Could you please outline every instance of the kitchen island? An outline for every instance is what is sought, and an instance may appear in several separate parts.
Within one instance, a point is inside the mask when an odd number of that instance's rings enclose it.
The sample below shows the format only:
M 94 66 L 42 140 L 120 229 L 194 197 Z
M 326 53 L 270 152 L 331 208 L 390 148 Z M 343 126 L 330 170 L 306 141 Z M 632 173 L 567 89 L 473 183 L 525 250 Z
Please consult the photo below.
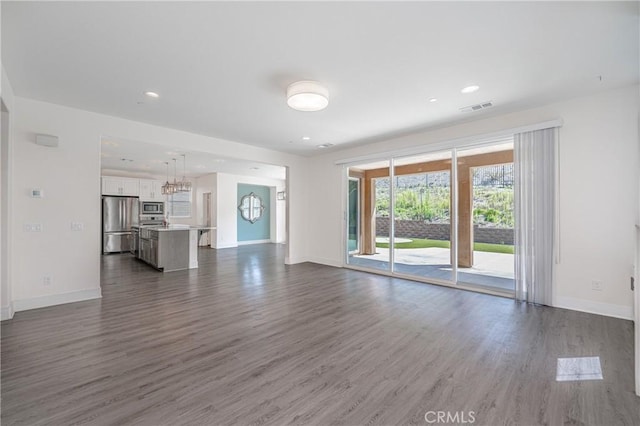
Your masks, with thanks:
M 143 226 L 139 227 L 139 241 L 137 257 L 155 268 L 167 272 L 198 268 L 198 243 L 200 232 L 216 229 L 209 226 L 175 225 L 167 226 Z

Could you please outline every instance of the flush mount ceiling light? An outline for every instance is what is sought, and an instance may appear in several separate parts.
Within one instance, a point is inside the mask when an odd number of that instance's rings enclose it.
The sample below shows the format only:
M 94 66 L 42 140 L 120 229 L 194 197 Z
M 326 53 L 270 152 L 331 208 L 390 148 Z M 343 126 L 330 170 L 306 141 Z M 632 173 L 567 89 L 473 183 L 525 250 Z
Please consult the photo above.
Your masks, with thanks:
M 287 104 L 292 108 L 299 111 L 304 111 L 308 112 L 321 110 L 327 107 L 329 100 L 328 90 L 317 82 L 313 81 L 299 81 L 288 86 L 287 91 Z
M 151 91 L 145 91 L 144 94 L 149 97 L 154 98 L 159 98 L 159 94 L 155 92 Z
M 472 93 L 477 91 L 478 89 L 479 91 L 479 86 L 475 85 L 471 85 L 466 87 L 461 90 L 461 93 L 466 94 Z
M 432 103 L 437 102 L 438 99 L 436 98 L 430 98 L 428 101 Z

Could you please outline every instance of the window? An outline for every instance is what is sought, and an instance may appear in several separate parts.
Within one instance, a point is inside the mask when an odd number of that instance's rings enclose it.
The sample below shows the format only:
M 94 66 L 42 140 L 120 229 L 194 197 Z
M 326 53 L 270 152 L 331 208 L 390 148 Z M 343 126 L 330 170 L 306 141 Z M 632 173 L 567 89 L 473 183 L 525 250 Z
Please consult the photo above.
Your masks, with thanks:
M 191 198 L 192 192 L 190 191 L 188 192 L 178 192 L 168 197 L 167 205 L 167 209 L 170 217 L 191 217 Z

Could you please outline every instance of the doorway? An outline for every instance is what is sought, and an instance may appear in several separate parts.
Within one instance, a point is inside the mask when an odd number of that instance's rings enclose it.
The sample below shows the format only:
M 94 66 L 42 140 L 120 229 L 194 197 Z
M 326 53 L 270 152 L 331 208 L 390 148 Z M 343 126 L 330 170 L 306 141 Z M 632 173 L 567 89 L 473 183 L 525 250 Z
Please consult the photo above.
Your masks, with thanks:
M 212 223 L 211 210 L 211 192 L 206 192 L 202 194 L 202 213 L 203 223 L 206 227 L 210 227 Z M 211 242 L 211 231 L 202 234 L 199 241 L 199 246 L 210 246 Z

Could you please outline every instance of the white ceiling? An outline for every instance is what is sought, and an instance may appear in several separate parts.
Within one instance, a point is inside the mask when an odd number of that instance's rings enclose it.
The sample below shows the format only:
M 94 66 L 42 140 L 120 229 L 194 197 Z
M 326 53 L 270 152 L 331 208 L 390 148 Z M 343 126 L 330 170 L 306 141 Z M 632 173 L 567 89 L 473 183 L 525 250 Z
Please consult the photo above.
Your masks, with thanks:
M 190 179 L 217 172 L 284 180 L 287 176 L 285 167 L 218 156 L 209 153 L 184 151 L 178 146 L 171 147 L 123 139 L 105 138 L 101 141 L 101 169 L 102 175 L 125 176 L 144 178 L 159 178 L 163 180 L 167 180 L 167 161 L 169 165 L 169 179 L 173 181 L 174 175 L 179 179 L 183 174 Z M 184 161 L 182 155 L 185 154 Z
M 638 82 L 638 2 L 402 2 L 2 2 L 2 60 L 17 95 L 308 156 L 320 152 L 315 146 L 331 142 L 333 149 L 436 126 L 493 115 Z M 330 106 L 321 112 L 297 112 L 286 106 L 285 91 L 289 83 L 304 79 L 318 80 L 329 88 Z M 492 99 L 496 106 L 479 112 L 461 113 L 459 108 Z M 459 90 L 472 83 L 481 86 L 477 93 L 462 95 Z M 161 97 L 155 101 L 142 95 L 147 90 L 157 91 Z M 427 102 L 433 96 L 438 102 Z

